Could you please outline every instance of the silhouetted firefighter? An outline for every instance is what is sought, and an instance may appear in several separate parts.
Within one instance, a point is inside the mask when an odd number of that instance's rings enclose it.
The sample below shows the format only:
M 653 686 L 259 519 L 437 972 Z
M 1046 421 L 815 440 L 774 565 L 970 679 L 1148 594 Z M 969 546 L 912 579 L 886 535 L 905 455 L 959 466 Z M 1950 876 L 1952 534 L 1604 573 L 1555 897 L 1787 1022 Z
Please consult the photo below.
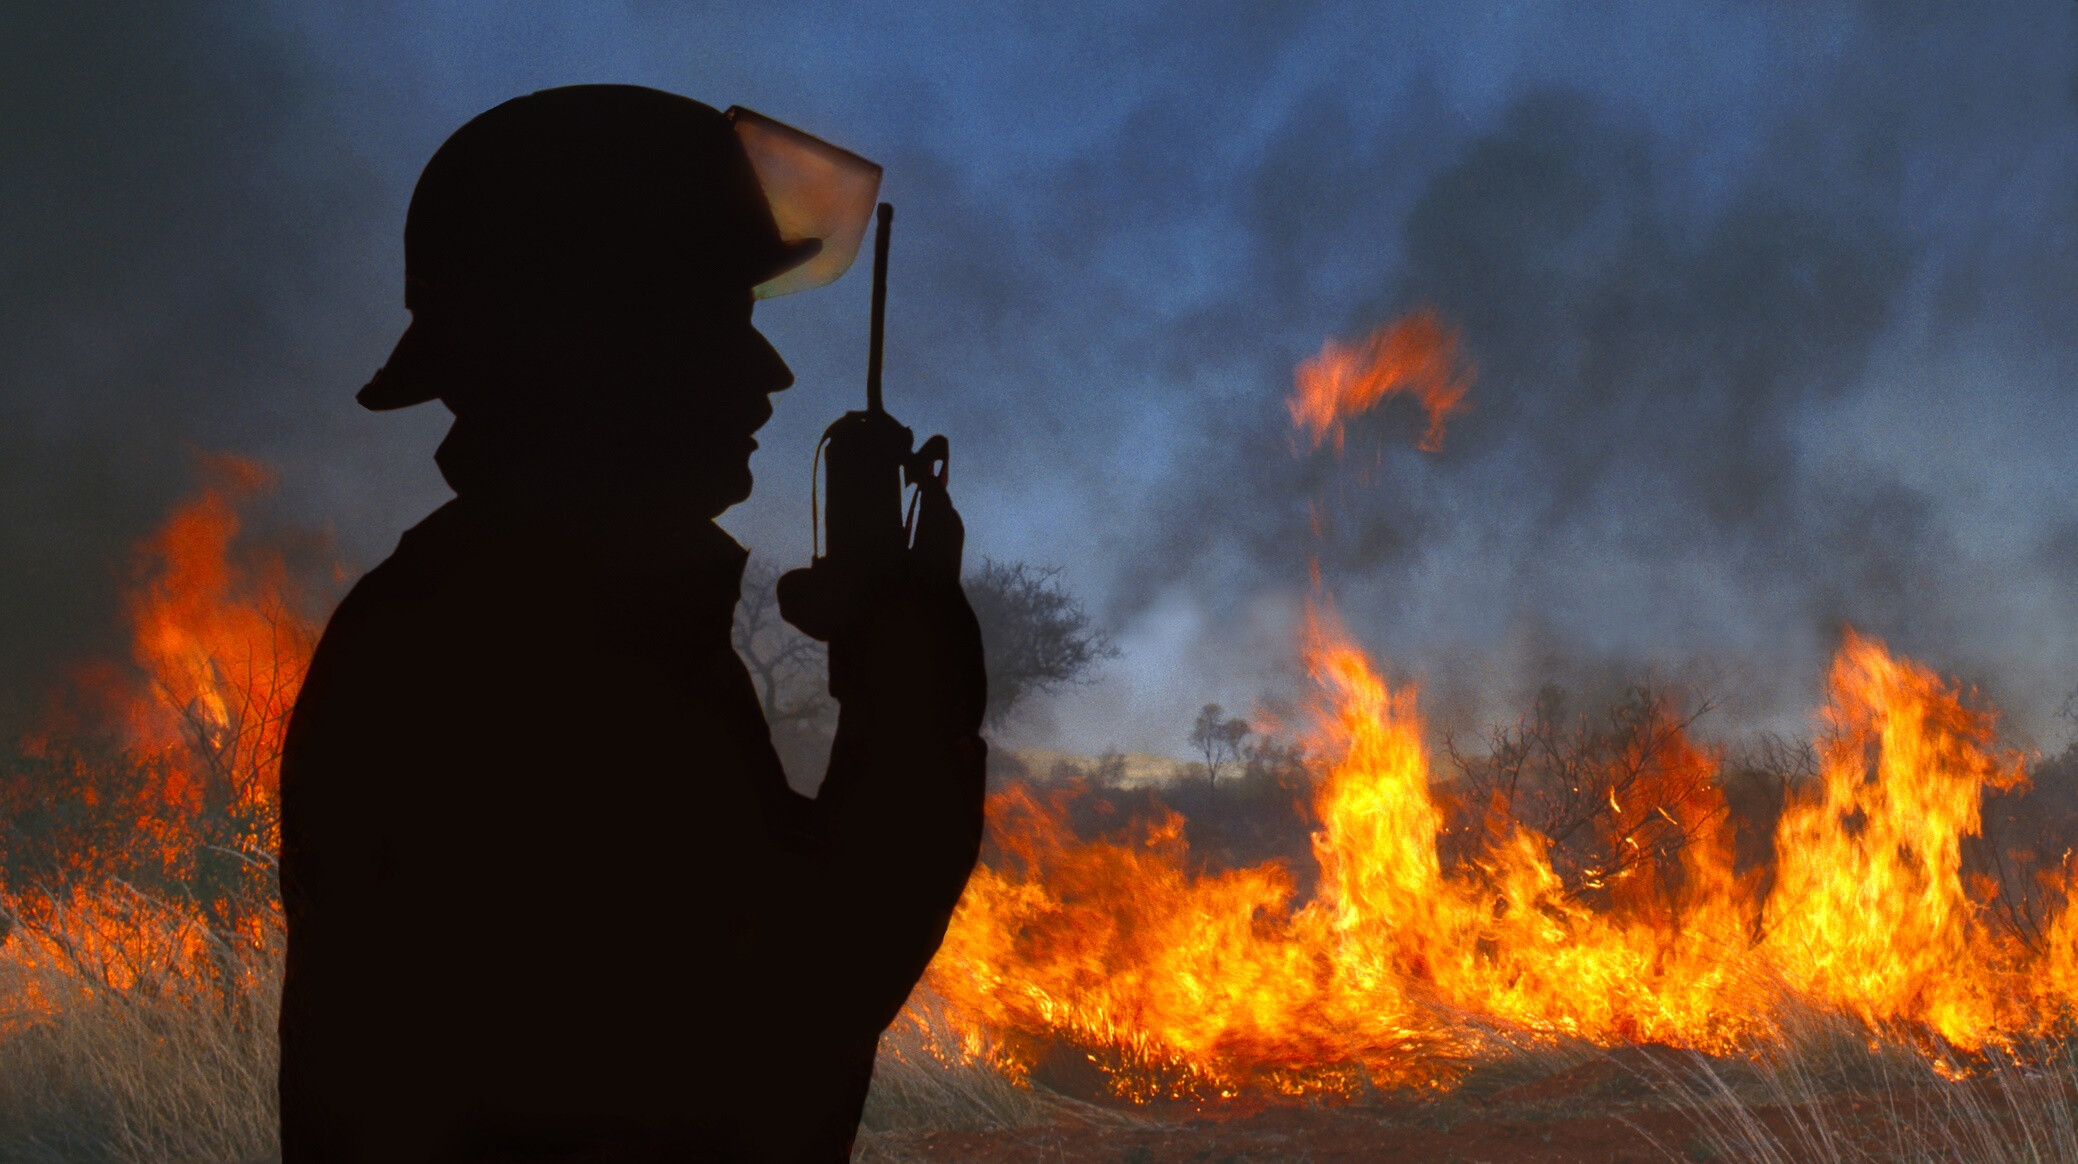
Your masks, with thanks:
M 912 544 L 878 556 L 837 553 L 857 530 L 831 528 L 831 554 L 782 581 L 783 612 L 829 645 L 841 717 L 826 781 L 813 801 L 789 790 L 729 630 L 745 553 L 710 520 L 749 494 L 752 437 L 793 375 L 750 322 L 754 297 L 829 281 L 851 262 L 878 189 L 878 168 L 774 122 L 640 87 L 586 86 L 536 92 L 478 116 L 441 146 L 416 186 L 405 229 L 409 329 L 359 400 L 377 410 L 441 399 L 457 418 L 436 459 L 458 496 L 417 526 L 345 599 L 326 630 L 293 717 L 283 766 L 281 875 L 289 926 L 280 1080 L 285 1162 L 839 1160 L 849 1154 L 877 1043 L 936 948 L 977 853 L 981 825 L 984 685 L 978 632 L 957 578 L 962 530 L 938 475 L 906 458 L 921 495 Z M 860 507 L 832 468 L 832 522 Z

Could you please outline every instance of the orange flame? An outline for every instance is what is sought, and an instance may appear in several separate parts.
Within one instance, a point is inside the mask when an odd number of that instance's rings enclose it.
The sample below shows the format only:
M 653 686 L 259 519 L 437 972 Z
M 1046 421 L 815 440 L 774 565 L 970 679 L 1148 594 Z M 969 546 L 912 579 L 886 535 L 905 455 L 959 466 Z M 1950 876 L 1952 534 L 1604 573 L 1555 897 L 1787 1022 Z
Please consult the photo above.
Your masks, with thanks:
M 1932 672 L 1888 655 L 1880 645 L 1850 631 L 1832 667 L 1821 745 L 1822 785 L 1813 795 L 1786 810 L 1779 825 L 1777 883 L 1769 903 L 1769 950 L 1791 984 L 1815 1000 L 1875 1020 L 1906 1018 L 1926 1023 L 1956 1045 L 1973 1048 L 2022 1021 L 2016 967 L 2021 951 L 1994 939 L 1963 883 L 1961 841 L 1978 832 L 1984 790 L 2011 788 L 2025 778 L 2018 758 L 1993 750 L 1993 716 L 1967 708 Z
M 1497 1048 L 1481 1031 L 1515 1031 L 1514 1038 L 1580 1037 L 1605 1045 L 1646 1040 L 1726 1053 L 1763 1036 L 1793 1002 L 1923 1029 L 1964 1050 L 2057 1023 L 2070 1004 L 2070 949 L 2078 930 L 2068 911 L 2056 924 L 2066 950 L 2037 956 L 1990 935 L 1964 885 L 1959 854 L 1984 792 L 2020 780 L 2018 762 L 1990 747 L 1991 720 L 1927 671 L 1850 632 L 1832 671 L 1822 725 L 1823 785 L 1784 813 L 1777 833 L 1778 879 L 1762 910 L 1753 876 L 1736 876 L 1715 758 L 1664 724 L 1636 801 L 1689 828 L 1670 877 L 1642 865 L 1597 903 L 1553 867 L 1550 838 L 1504 818 L 1469 859 L 1447 865 L 1438 853 L 1448 825 L 1430 769 L 1413 689 L 1389 686 L 1361 652 L 1314 617 L 1305 656 L 1324 697 L 1313 745 L 1323 762 L 1315 797 L 1317 889 L 1296 906 L 1292 872 L 1280 865 L 1196 873 L 1173 816 L 1119 837 L 1080 842 L 1066 822 L 1067 806 L 1087 788 L 1008 788 L 991 803 L 1002 859 L 977 873 L 929 979 L 971 1050 L 1029 1073 L 1049 1047 L 1079 1047 L 1108 1072 L 1123 1097 L 1352 1090 L 1360 1082 L 1447 1082 L 1464 1063 Z M 1645 811 L 1616 805 L 1597 824 L 1617 844 L 1640 837 Z
M 1428 426 L 1419 446 L 1425 452 L 1440 452 L 1446 417 L 1464 410 L 1472 374 L 1470 367 L 1459 369 L 1457 336 L 1433 310 L 1423 310 L 1377 329 L 1359 346 L 1347 346 L 1330 338 L 1319 355 L 1296 369 L 1294 393 L 1286 400 L 1294 425 L 1307 431 L 1314 449 L 1329 440 L 1338 453 L 1343 449 L 1347 422 L 1393 394 L 1412 394 L 1428 415 Z
M 1738 873 L 1719 757 L 1699 747 L 1654 704 L 1644 705 L 1615 746 L 1590 758 L 1607 771 L 1572 770 L 1573 832 L 1590 834 L 1598 857 L 1567 875 L 1553 859 L 1554 839 L 1532 828 L 1498 788 L 1474 844 L 1451 843 L 1450 790 L 1433 779 L 1413 686 L 1396 688 L 1317 610 L 1309 609 L 1303 656 L 1322 697 L 1313 738 L 1315 888 L 1302 903 L 1293 871 L 1278 863 L 1222 871 L 1196 867 L 1174 813 L 1118 836 L 1081 841 L 1067 821 L 1082 785 L 1060 787 L 1044 805 L 1033 790 L 1013 786 L 991 803 L 1000 859 L 976 874 L 929 978 L 966 1050 L 1020 1076 L 1042 1067 L 1052 1048 L 1072 1047 L 1107 1072 L 1119 1096 L 1340 1092 L 1379 1082 L 1443 1082 L 1501 1042 L 1576 1036 L 1604 1045 L 1645 1040 L 1725 1053 L 1763 1039 L 1790 1007 L 1816 1006 L 1876 1024 L 1902 1024 L 1964 1050 L 2061 1023 L 2078 995 L 2078 912 L 2065 905 L 2039 952 L 1993 935 L 1964 880 L 1962 841 L 1979 830 L 1982 796 L 2024 780 L 2018 760 L 1993 748 L 1993 720 L 1929 672 L 1850 630 L 1832 668 L 1820 723 L 1821 781 L 1782 812 L 1775 836 L 1776 882 L 1763 902 L 1759 870 Z M 1341 451 L 1346 421 L 1396 391 L 1417 394 L 1431 416 L 1423 447 L 1434 451 L 1470 380 L 1456 372 L 1456 338 L 1429 311 L 1378 330 L 1361 351 L 1334 343 L 1298 370 L 1293 423 Z
M 126 602 L 134 637 L 135 658 L 150 684 L 131 693 L 125 715 L 136 748 L 157 755 L 181 757 L 185 787 L 168 790 L 196 796 L 212 775 L 234 782 L 226 794 L 256 807 L 271 803 L 278 790 L 281 735 L 315 643 L 312 627 L 299 611 L 303 604 L 281 554 L 261 549 L 237 558 L 232 549 L 242 527 L 236 507 L 272 483 L 272 473 L 254 462 L 219 455 L 204 461 L 210 484 L 197 498 L 179 508 L 143 546 L 143 580 Z M 197 762 L 215 772 L 196 771 Z
M 1742 949 L 1752 924 L 1724 837 L 1688 851 L 1681 900 L 1657 910 L 1639 905 L 1597 914 L 1569 895 L 1546 856 L 1548 840 L 1518 826 L 1496 836 L 1472 864 L 1447 869 L 1438 852 L 1447 821 L 1433 785 L 1414 688 L 1389 686 L 1362 654 L 1317 616 L 1309 621 L 1307 664 L 1323 694 L 1314 743 L 1326 766 L 1315 796 L 1318 881 L 1312 899 L 1294 909 L 1293 877 L 1280 865 L 1193 874 L 1174 818 L 1123 839 L 1077 842 L 1059 802 L 1047 809 L 1021 786 L 997 795 L 991 810 L 1001 847 L 1014 858 L 977 873 L 929 979 L 975 1045 L 1031 1068 L 1030 1049 L 1065 1043 L 1100 1052 L 1121 1095 L 1232 1094 L 1252 1086 L 1279 1091 L 1345 1091 L 1368 1082 L 1443 1081 L 1485 1045 L 1473 1030 L 1492 1023 L 1607 1042 L 1647 1039 L 1724 1047 L 1740 1019 L 1722 1007 L 1737 971 L 1722 955 Z M 1708 762 L 1685 743 L 1675 750 L 1679 766 Z
M 9 867 L 37 870 L 19 883 L 0 885 L 12 923 L 3 957 L 20 981 L 50 983 L 52 974 L 69 975 L 80 988 L 136 991 L 170 979 L 209 980 L 225 973 L 225 943 L 258 949 L 279 938 L 271 861 L 278 842 L 276 808 L 282 736 L 316 638 L 306 601 L 281 553 L 242 541 L 239 508 L 269 484 L 272 475 L 249 460 L 209 456 L 201 464 L 205 487 L 141 544 L 125 610 L 131 625 L 133 668 L 99 665 L 80 669 L 69 700 L 21 750 L 34 763 L 0 780 L 0 811 L 15 826 L 1 846 L 34 844 L 36 862 L 6 851 Z M 0 1016 L 8 1025 L 40 1012 L 48 990 L 28 987 Z

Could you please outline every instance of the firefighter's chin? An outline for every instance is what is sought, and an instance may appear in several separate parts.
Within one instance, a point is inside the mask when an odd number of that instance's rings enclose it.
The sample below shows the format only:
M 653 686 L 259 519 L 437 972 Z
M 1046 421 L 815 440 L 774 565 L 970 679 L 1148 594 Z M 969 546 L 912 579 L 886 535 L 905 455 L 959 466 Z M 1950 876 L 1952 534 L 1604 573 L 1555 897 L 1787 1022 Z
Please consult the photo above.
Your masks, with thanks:
M 737 476 L 736 480 L 725 493 L 719 495 L 720 501 L 707 516 L 711 518 L 719 516 L 729 508 L 748 499 L 752 492 L 754 482 L 753 475 L 746 464 Z
M 693 510 L 703 517 L 711 519 L 719 516 L 728 509 L 750 497 L 754 485 L 747 454 L 739 457 L 708 462 L 706 470 L 686 482 L 686 499 Z

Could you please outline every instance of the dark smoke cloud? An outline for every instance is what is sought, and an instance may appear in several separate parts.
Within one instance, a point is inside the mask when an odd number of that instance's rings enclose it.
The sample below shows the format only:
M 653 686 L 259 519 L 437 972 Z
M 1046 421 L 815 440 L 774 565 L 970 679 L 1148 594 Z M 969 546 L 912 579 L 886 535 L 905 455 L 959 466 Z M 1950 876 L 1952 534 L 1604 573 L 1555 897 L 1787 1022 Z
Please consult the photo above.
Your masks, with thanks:
M 1843 622 L 1986 684 L 2038 733 L 2070 684 L 2078 514 L 2064 486 L 2078 470 L 2078 77 L 2071 5 L 2053 0 L 1991 12 L 1931 5 L 1520 6 L 1477 19 L 1437 6 L 1043 4 L 984 18 L 951 3 L 840 13 L 823 5 L 562 7 L 456 1 L 337 18 L 315 6 L 134 8 L 99 17 L 32 5 L 5 17 L 0 315 L 0 687 L 16 687 L 105 638 L 124 552 L 186 486 L 189 447 L 254 453 L 282 466 L 284 514 L 333 528 L 363 566 L 443 495 L 428 458 L 445 415 L 366 416 L 349 399 L 401 328 L 397 237 L 412 178 L 446 131 L 504 96 L 555 83 L 625 79 L 765 109 L 883 160 L 898 213 L 888 372 L 898 414 L 952 437 L 973 554 L 1061 563 L 1129 649 L 1105 686 L 1059 702 L 1028 734 L 1073 748 L 1176 746 L 1202 701 L 1239 706 L 1289 672 L 1291 622 L 1314 554 L 1354 631 L 1426 687 L 1446 722 L 1472 729 L 1551 676 L 1598 690 L 1648 668 L 1717 677 L 1755 723 L 1805 707 Z M 1435 457 L 1414 450 L 1421 419 L 1401 401 L 1355 427 L 1347 464 L 1294 453 L 1282 400 L 1298 360 L 1423 304 L 1456 324 L 1479 378 Z M 801 377 L 762 440 L 759 494 L 728 521 L 741 538 L 782 559 L 806 554 L 806 468 L 816 432 L 856 397 L 865 348 L 863 278 L 759 311 Z
M 1439 459 L 1412 453 L 1413 411 L 1374 418 L 1341 467 L 1289 454 L 1269 399 L 1206 418 L 1209 470 L 1174 476 L 1116 549 L 1133 563 L 1114 595 L 1131 612 L 1180 587 L 1231 619 L 1316 553 L 1363 636 L 1448 687 L 1469 672 L 1492 678 L 1490 652 L 1520 653 L 1528 670 L 1583 669 L 1612 654 L 1641 676 L 1651 662 L 1723 653 L 1776 664 L 1762 683 L 1776 712 L 1811 702 L 1823 653 L 1850 622 L 1954 671 L 2023 676 L 2013 687 L 2078 682 L 2067 652 L 2028 638 L 2070 628 L 2073 576 L 2043 566 L 2029 538 L 2060 545 L 2070 451 L 2052 443 L 2053 468 L 1982 461 L 1937 490 L 1910 478 L 1911 442 L 1871 447 L 1820 427 L 1895 394 L 1899 352 L 1981 339 L 1982 376 L 1950 379 L 1969 425 L 2071 420 L 2067 381 L 2040 370 L 2071 366 L 2073 186 L 2072 120 L 2065 59 L 1974 20 L 1873 20 L 1798 104 L 1754 125 L 1744 164 L 1713 163 L 1722 141 L 1668 135 L 1618 94 L 1539 86 L 1512 95 L 1492 123 L 1448 138 L 1365 141 L 1345 93 L 1325 92 L 1299 107 L 1258 171 L 1242 214 L 1258 247 L 1243 284 L 1277 293 L 1250 306 L 1211 304 L 1206 330 L 1254 337 L 1357 332 L 1420 304 L 1459 324 L 1479 367 L 1473 415 L 1457 420 Z M 1337 306 L 1308 291 L 1310 278 L 1382 231 L 1396 239 L 1371 289 Z M 1994 585 L 2021 593 L 2037 628 L 2010 627 L 1993 647 L 1972 607 L 2017 605 L 1977 589 L 1990 562 L 2011 562 Z M 2017 544 L 1965 547 L 1956 527 L 1983 520 L 1985 506 L 1955 504 L 1975 492 L 2026 531 Z M 1469 574 L 1500 580 L 1450 601 L 1433 592 Z M 1326 540 L 1315 541 L 1300 518 L 1310 502 L 1328 515 Z M 1288 360 L 1255 370 L 1266 391 L 1286 383 Z M 1426 174 L 1410 205 L 1395 198 L 1406 173 Z M 2034 713 L 2052 692 L 2009 692 Z M 2039 13 L 2068 41 L 2069 20 Z
M 126 636 L 115 598 L 137 568 L 133 549 L 201 479 L 202 454 L 230 451 L 281 469 L 275 519 L 345 534 L 349 556 L 365 565 L 394 537 L 399 512 L 421 512 L 430 470 L 417 478 L 379 470 L 384 445 L 411 444 L 393 428 L 379 445 L 362 426 L 349 394 L 378 362 L 397 325 L 395 254 L 364 246 L 372 229 L 394 238 L 396 201 L 325 108 L 331 96 L 276 11 L 235 3 L 10 6 L 0 22 L 0 137 L 8 151 L 0 197 L 0 561 L 0 705 L 32 704 L 54 675 L 86 656 L 124 657 Z M 389 530 L 371 539 L 359 523 L 371 518 Z
M 8 146 L 0 239 L 0 529 L 0 682 L 12 686 L 48 670 L 55 655 L 108 628 L 110 592 L 128 543 L 157 519 L 184 481 L 183 443 L 252 369 L 238 354 L 271 345 L 262 304 L 233 274 L 242 259 L 298 242 L 277 222 L 247 237 L 231 207 L 250 194 L 252 173 L 282 132 L 297 89 L 288 67 L 238 29 L 234 12 L 137 4 L 91 8 L 16 4 L 0 24 L 0 137 Z

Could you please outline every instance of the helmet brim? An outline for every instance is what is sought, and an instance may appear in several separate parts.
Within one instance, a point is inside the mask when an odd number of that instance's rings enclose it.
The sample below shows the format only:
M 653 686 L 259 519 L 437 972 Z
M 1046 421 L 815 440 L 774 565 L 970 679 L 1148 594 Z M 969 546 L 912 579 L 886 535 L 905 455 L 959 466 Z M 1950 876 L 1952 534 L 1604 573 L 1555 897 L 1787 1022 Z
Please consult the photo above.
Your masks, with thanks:
M 438 398 L 454 381 L 458 365 L 467 361 L 462 340 L 448 329 L 415 318 L 398 340 L 387 360 L 356 394 L 357 403 L 372 411 L 386 411 L 418 405 Z M 811 238 L 781 243 L 782 252 L 756 282 L 765 282 L 813 259 L 821 249 L 821 240 Z M 784 364 L 783 358 L 755 328 L 749 328 L 756 349 L 753 359 Z
M 430 402 L 466 382 L 469 344 L 438 326 L 415 320 L 403 333 L 385 363 L 356 395 L 357 402 L 370 411 L 388 411 Z M 736 370 L 760 383 L 771 382 L 783 373 L 785 383 L 792 383 L 783 357 L 762 333 L 746 322 Z
M 369 381 L 356 394 L 356 402 L 373 411 L 386 411 L 425 403 L 438 397 L 443 376 L 437 371 L 437 363 L 442 345 L 415 320 L 402 334 L 388 358 Z

